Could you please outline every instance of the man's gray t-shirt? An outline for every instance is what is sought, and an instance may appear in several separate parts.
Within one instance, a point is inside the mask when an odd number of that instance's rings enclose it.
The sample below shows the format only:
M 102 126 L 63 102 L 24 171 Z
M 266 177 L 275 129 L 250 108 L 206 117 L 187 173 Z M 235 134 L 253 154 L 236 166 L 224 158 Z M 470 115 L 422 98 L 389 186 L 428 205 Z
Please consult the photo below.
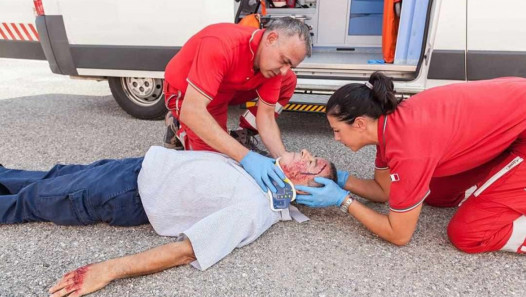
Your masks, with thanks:
M 218 153 L 198 151 L 178 151 L 153 146 L 146 153 L 138 179 L 139 191 L 144 208 L 152 226 L 158 234 L 165 236 L 177 236 L 184 234 L 191 241 L 197 261 L 191 264 L 204 271 L 227 255 L 236 247 L 241 247 L 252 242 L 281 218 L 280 214 L 271 210 L 266 195 L 252 178 L 237 162 L 226 156 Z

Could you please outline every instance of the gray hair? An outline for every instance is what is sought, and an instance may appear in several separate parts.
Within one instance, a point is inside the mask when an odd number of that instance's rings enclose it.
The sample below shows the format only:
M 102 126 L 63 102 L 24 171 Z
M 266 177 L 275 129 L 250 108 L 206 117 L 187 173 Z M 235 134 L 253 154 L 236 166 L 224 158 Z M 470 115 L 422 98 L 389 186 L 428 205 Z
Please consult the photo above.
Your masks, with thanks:
M 273 19 L 266 28 L 267 32 L 273 31 L 277 31 L 284 34 L 288 37 L 297 36 L 304 42 L 307 57 L 310 57 L 312 53 L 311 37 L 309 27 L 302 21 L 298 19 L 291 17 L 287 16 Z

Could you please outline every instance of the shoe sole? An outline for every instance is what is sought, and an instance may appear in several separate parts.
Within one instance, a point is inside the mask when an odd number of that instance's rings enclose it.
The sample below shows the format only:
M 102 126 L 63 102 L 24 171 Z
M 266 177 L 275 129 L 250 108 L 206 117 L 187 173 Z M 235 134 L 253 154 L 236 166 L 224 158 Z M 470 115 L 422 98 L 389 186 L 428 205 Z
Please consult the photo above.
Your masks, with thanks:
M 163 143 L 163 145 L 165 148 L 177 150 L 184 150 L 184 147 L 176 145 L 169 143 Z

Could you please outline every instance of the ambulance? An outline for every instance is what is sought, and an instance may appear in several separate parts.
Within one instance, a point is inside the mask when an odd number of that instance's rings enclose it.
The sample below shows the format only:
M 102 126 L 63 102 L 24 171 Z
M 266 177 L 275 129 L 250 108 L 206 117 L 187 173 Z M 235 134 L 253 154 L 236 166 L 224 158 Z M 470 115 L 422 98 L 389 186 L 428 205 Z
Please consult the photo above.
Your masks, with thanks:
M 431 87 L 458 82 L 485 79 L 504 76 L 526 76 L 526 0 L 310 0 L 145 0 L 0 0 L 0 58 L 34 59 L 47 60 L 52 72 L 76 78 L 107 80 L 114 98 L 125 111 L 138 118 L 155 120 L 166 113 L 162 89 L 165 66 L 191 36 L 209 24 L 224 22 L 238 22 L 247 15 L 254 13 L 265 14 L 261 16 L 263 26 L 274 18 L 290 16 L 303 20 L 311 29 L 313 54 L 294 69 L 298 77 L 297 94 L 284 109 L 311 112 L 322 112 L 328 96 L 342 85 L 353 82 L 364 82 L 373 71 L 381 71 L 395 79 L 395 88 L 400 95 L 411 95 Z

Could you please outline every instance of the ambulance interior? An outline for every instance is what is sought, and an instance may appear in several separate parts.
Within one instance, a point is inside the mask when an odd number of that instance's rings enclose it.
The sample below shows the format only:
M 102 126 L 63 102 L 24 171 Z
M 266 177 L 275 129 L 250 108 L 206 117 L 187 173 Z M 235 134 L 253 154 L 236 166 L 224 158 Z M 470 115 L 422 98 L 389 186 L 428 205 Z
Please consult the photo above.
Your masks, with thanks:
M 310 26 L 313 45 L 313 53 L 311 57 L 305 59 L 296 70 L 299 77 L 326 77 L 327 79 L 352 78 L 362 79 L 377 70 L 387 72 L 394 77 L 410 79 L 414 78 L 421 55 L 425 38 L 427 18 L 431 0 L 240 0 L 236 15 L 237 22 L 245 16 L 256 11 L 262 15 L 262 21 L 263 25 L 273 18 L 288 16 L 293 16 L 304 21 Z

